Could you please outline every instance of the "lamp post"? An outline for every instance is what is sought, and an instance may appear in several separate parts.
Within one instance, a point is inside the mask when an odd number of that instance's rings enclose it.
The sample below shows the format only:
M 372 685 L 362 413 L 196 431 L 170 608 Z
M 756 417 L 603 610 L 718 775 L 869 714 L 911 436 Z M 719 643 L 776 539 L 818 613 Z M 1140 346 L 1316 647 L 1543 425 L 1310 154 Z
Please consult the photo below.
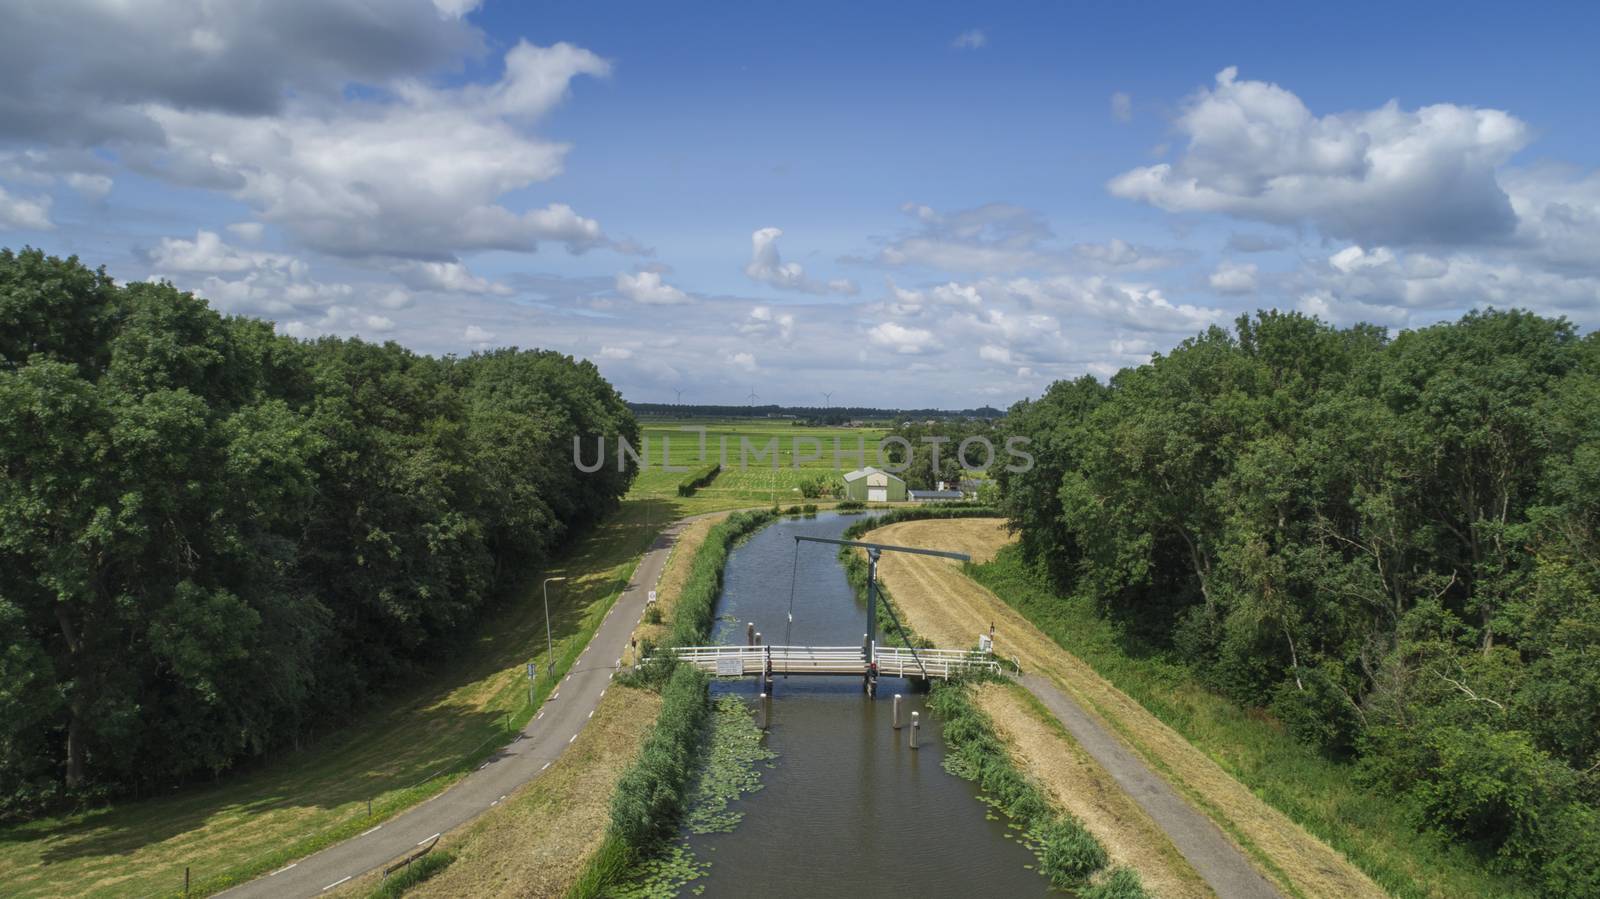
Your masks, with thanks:
M 565 576 L 545 578 L 543 584 L 544 608 L 547 630 L 547 667 L 553 666 L 554 662 L 553 655 L 553 641 L 551 633 L 548 603 L 548 585 L 552 582 L 558 582 L 568 580 Z M 553 672 L 553 667 L 549 669 Z

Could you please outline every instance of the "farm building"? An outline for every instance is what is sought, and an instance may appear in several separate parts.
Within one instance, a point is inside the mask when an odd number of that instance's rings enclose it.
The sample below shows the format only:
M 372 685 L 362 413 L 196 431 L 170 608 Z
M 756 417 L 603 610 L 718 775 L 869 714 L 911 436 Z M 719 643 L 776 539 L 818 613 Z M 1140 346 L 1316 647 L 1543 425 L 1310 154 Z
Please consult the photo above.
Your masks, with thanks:
M 946 501 L 958 501 L 964 498 L 963 492 L 959 490 L 938 489 L 934 490 L 907 490 L 908 500 L 915 502 Z
M 894 474 L 869 466 L 846 473 L 843 477 L 845 484 L 845 494 L 847 499 L 877 502 L 901 502 L 907 499 L 906 483 L 903 479 Z

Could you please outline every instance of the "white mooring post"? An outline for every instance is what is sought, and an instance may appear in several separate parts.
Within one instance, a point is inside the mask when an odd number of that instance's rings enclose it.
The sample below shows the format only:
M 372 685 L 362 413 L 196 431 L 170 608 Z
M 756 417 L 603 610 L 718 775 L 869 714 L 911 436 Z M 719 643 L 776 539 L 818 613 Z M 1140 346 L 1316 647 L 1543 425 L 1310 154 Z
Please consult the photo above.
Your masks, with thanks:
M 768 729 L 770 718 L 770 696 L 767 692 L 760 693 L 758 708 L 758 727 L 763 730 Z
M 893 699 L 892 728 L 898 730 L 902 728 L 902 694 L 894 694 Z
M 759 631 L 754 634 L 755 640 L 754 645 L 758 646 L 762 646 L 762 635 Z
M 919 748 L 919 735 L 920 725 L 919 712 L 913 711 L 911 714 L 911 719 L 909 735 L 909 744 L 910 748 L 915 749 Z

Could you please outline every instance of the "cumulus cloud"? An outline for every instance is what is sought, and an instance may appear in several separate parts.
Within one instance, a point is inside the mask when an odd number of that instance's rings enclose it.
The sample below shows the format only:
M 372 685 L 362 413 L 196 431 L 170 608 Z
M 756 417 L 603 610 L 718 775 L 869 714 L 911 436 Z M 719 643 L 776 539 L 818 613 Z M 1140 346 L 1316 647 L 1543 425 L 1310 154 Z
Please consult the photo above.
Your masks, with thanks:
M 463 339 L 478 345 L 484 345 L 491 341 L 495 338 L 495 334 L 477 325 L 468 325 L 463 332 Z
M 932 331 L 923 328 L 907 327 L 893 321 L 880 323 L 868 329 L 868 336 L 872 343 L 900 354 L 918 354 L 926 352 L 938 346 Z
M 1232 66 L 1217 74 L 1215 85 L 1192 96 L 1174 124 L 1189 140 L 1178 161 L 1133 169 L 1111 180 L 1111 193 L 1177 212 L 1212 212 L 1286 225 L 1306 222 L 1328 236 L 1364 243 L 1399 245 L 1492 241 L 1508 237 L 1516 230 L 1516 213 L 1495 172 L 1529 141 L 1529 128 L 1507 112 L 1441 103 L 1408 111 L 1392 101 L 1377 109 L 1317 116 L 1295 94 L 1274 84 L 1240 79 Z
M 775 311 L 769 306 L 759 305 L 752 307 L 746 319 L 738 327 L 739 333 L 748 337 L 773 338 L 785 344 L 792 340 L 795 324 L 795 317 L 792 313 Z
M 980 49 L 988 45 L 988 39 L 986 33 L 980 29 L 972 29 L 959 34 L 952 42 L 952 47 L 959 49 Z
M 659 305 L 681 304 L 690 302 L 689 295 L 679 288 L 663 283 L 661 272 L 646 270 L 635 274 L 619 273 L 616 277 L 616 290 L 625 297 L 639 303 Z
M 12 194 L 6 190 L 4 186 L 0 186 L 0 225 L 11 228 L 39 230 L 48 230 L 54 227 L 49 215 L 52 199 L 46 195 L 30 198 Z
M 817 294 L 832 293 L 852 294 L 858 291 L 854 282 L 844 279 L 838 279 L 823 283 L 810 278 L 799 263 L 782 262 L 776 241 L 784 232 L 775 226 L 757 229 L 752 235 L 752 256 L 745 268 L 745 274 L 751 279 L 779 289 Z
M 1240 264 L 1223 260 L 1210 275 L 1208 281 L 1212 289 L 1222 294 L 1246 294 L 1256 291 L 1258 267 L 1252 263 Z
M 630 359 L 634 356 L 634 352 L 630 349 L 623 347 L 605 345 L 601 347 L 598 354 L 600 358 L 611 360 L 625 360 Z
M 441 262 L 431 261 L 407 261 L 395 267 L 396 272 L 407 285 L 417 290 L 426 290 L 447 293 L 509 295 L 513 292 L 507 285 L 496 283 L 472 273 L 465 264 L 458 261 Z

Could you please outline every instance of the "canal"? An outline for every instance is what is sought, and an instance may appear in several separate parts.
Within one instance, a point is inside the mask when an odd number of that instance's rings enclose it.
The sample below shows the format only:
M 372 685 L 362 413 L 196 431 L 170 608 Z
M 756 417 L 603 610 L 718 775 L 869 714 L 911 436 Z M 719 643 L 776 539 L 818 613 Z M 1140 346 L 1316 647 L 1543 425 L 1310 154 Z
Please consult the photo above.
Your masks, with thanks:
M 760 896 L 785 897 L 915 895 L 919 897 L 1026 896 L 1052 892 L 1017 830 L 980 800 L 976 786 L 944 771 L 939 726 L 904 679 L 883 678 L 876 700 L 868 700 L 856 678 L 778 677 L 766 745 L 778 754 L 771 768 L 761 768 L 763 788 L 734 804 L 745 817 L 732 832 L 685 836 L 696 857 L 711 863 L 708 877 L 693 882 L 708 897 Z M 743 643 L 746 623 L 754 621 L 765 642 L 819 645 L 859 645 L 865 629 L 865 608 L 855 597 L 832 546 L 804 543 L 796 554 L 794 534 L 836 538 L 859 517 L 824 512 L 813 518 L 778 520 L 735 548 L 728 559 L 713 643 Z M 906 732 L 891 728 L 891 702 L 898 692 L 923 719 L 921 749 L 906 746 Z M 754 707 L 757 686 L 752 678 L 719 682 L 713 691 L 740 695 Z M 790 624 L 791 571 L 796 572 Z

